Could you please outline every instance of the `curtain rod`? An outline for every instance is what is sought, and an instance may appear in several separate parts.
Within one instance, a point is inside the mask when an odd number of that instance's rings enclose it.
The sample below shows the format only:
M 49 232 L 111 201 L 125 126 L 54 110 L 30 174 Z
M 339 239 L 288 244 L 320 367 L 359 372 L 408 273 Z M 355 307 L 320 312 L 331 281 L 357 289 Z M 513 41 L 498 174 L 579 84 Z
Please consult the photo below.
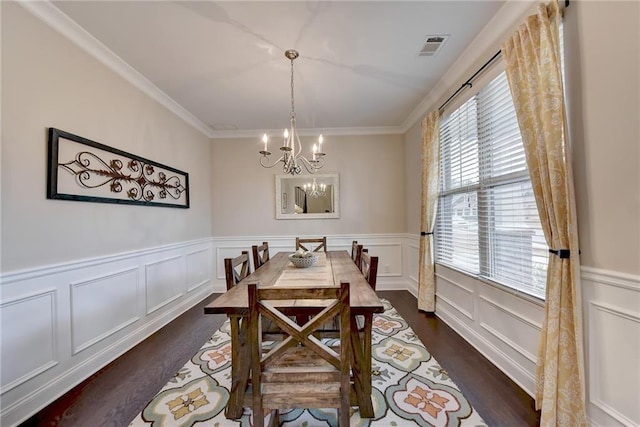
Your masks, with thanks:
M 497 58 L 501 55 L 501 51 L 498 51 L 474 73 L 471 77 L 456 90 L 438 109 L 440 113 L 448 103 L 454 98 L 458 95 L 458 93 L 468 86 L 472 88 L 472 80 L 479 74 L 487 67 Z
M 467 87 L 467 86 L 471 88 L 473 79 L 479 74 L 487 67 L 497 58 L 501 55 L 501 49 L 496 53 L 476 71 L 473 75 L 454 92 L 438 109 L 440 113 L 448 103 L 458 95 L 460 91 Z M 564 4 L 566 9 L 569 5 L 571 0 L 565 0 Z

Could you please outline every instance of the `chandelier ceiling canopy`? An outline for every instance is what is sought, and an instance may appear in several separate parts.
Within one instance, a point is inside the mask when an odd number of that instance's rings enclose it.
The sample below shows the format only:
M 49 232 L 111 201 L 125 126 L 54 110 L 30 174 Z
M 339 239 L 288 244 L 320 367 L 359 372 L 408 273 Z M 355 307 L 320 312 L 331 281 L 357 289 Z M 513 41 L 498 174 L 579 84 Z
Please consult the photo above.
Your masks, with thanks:
M 271 168 L 282 162 L 284 173 L 294 175 L 302 173 L 303 167 L 307 172 L 312 174 L 324 166 L 324 158 L 325 154 L 322 149 L 323 139 L 322 134 L 318 138 L 318 143 L 313 145 L 312 150 L 312 156 L 310 160 L 302 154 L 302 145 L 299 138 L 296 127 L 296 121 L 294 101 L 294 60 L 300 55 L 296 50 L 290 49 L 284 52 L 285 57 L 289 59 L 291 64 L 291 101 L 290 124 L 289 128 L 284 130 L 284 134 L 283 145 L 279 148 L 282 152 L 281 157 L 272 164 L 269 163 L 271 153 L 268 149 L 268 137 L 266 133 L 263 136 L 264 149 L 258 152 L 263 156 L 260 159 L 260 164 L 266 168 Z

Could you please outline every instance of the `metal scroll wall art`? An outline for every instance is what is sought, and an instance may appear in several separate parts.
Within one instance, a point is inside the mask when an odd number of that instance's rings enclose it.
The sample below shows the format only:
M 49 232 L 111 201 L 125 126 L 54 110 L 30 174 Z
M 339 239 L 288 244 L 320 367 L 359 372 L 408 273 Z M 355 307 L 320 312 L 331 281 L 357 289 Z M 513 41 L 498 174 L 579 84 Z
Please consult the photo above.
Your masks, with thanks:
M 48 147 L 48 169 L 47 198 L 92 202 L 126 204 L 181 208 L 189 208 L 188 173 L 158 163 L 54 128 L 49 128 Z

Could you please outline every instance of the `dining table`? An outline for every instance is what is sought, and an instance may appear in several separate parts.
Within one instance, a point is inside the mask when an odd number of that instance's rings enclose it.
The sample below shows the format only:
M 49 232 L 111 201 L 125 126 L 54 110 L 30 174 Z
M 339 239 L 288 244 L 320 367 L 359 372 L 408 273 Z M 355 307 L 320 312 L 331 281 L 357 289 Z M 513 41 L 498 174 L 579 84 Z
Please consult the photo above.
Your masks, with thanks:
M 297 268 L 290 262 L 289 256 L 293 252 L 278 252 L 259 268 L 207 305 L 204 309 L 205 314 L 226 314 L 230 320 L 231 350 L 231 389 L 225 412 L 226 417 L 230 419 L 239 419 L 243 412 L 243 407 L 252 405 L 249 401 L 245 402 L 245 392 L 251 376 L 248 331 L 248 321 L 249 311 L 247 283 L 257 283 L 259 287 L 303 287 L 338 286 L 343 282 L 350 283 L 351 335 L 351 368 L 352 380 L 350 393 L 352 406 L 358 406 L 361 418 L 370 418 L 374 416 L 371 397 L 372 389 L 371 349 L 373 315 L 384 311 L 383 304 L 360 271 L 347 251 L 328 251 L 316 253 L 318 258 L 315 264 L 307 268 Z M 323 309 L 327 301 L 303 300 L 292 299 L 272 302 L 285 314 L 298 316 L 311 315 Z

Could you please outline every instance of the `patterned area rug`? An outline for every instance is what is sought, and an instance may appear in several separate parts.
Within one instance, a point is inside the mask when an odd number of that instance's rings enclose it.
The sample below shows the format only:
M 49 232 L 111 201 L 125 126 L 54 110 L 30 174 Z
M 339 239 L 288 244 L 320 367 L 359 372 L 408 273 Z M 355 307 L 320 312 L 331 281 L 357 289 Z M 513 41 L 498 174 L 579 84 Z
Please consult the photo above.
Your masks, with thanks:
M 373 393 L 372 398 L 375 415 L 373 419 L 361 419 L 356 407 L 352 409 L 350 426 L 485 426 L 484 422 L 449 377 L 427 350 L 406 322 L 386 300 L 382 300 L 385 306 L 385 313 L 374 315 L 372 343 Z M 224 415 L 224 409 L 229 396 L 230 383 L 230 340 L 228 319 L 222 326 L 146 406 L 142 412 L 133 420 L 130 426 L 220 426 L 251 426 L 251 411 L 246 408 L 241 420 L 229 420 Z M 337 426 L 336 410 L 299 410 L 281 411 L 281 426 L 316 427 Z

